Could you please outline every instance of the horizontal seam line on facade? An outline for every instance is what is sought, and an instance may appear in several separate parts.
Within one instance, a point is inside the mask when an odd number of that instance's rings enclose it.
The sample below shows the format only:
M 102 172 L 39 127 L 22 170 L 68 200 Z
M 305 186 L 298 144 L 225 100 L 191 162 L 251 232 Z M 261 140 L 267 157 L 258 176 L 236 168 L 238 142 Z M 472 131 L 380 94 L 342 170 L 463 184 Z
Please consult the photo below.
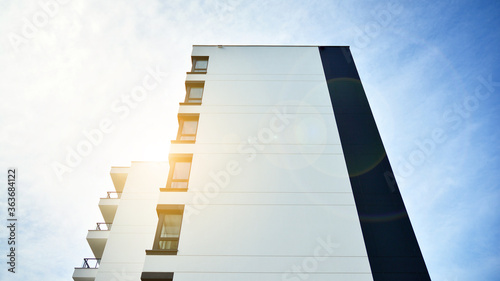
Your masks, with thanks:
M 293 152 L 273 153 L 257 153 L 256 151 L 256 154 L 261 155 L 345 155 L 342 153 L 329 153 L 317 152 L 297 153 Z M 232 154 L 239 155 L 239 153 L 232 153 L 212 152 L 201 152 L 195 151 L 197 152 L 191 152 L 194 154 L 216 154 L 227 155 Z M 242 154 L 242 156 L 246 156 L 244 155 Z
M 199 205 L 208 206 L 206 205 L 221 206 L 355 206 L 355 203 L 349 204 L 275 204 L 277 203 L 271 204 L 216 204 L 218 203 L 210 204 L 211 203 L 203 204 L 195 204 L 185 203 L 185 205 L 195 206 Z
M 203 274 L 210 273 L 231 274 L 241 274 L 239 273 L 248 274 L 282 274 L 287 273 L 292 274 L 292 272 L 288 271 L 282 271 L 278 272 L 274 271 L 270 272 L 263 271 L 245 272 L 235 271 L 231 272 L 227 271 L 177 271 L 176 269 L 175 273 L 186 273 Z M 371 272 L 307 272 L 307 274 L 318 274 L 316 275 L 323 274 L 361 274 L 365 275 L 366 274 L 370 274 L 371 276 Z M 405 273 L 407 272 L 403 272 L 401 273 Z M 306 273 L 301 273 L 304 274 Z
M 318 106 L 312 105 L 296 105 L 290 104 L 292 105 L 285 104 L 279 105 L 281 104 L 260 105 L 229 105 L 231 104 L 223 105 L 207 105 L 205 104 L 202 106 L 207 107 L 220 107 L 225 106 L 244 107 L 258 107 L 279 106 L 294 107 L 298 107 L 302 108 L 307 107 L 319 107 L 332 108 L 332 106 L 330 105 L 316 105 Z
M 210 273 L 227 274 L 284 274 L 288 273 L 289 274 L 293 274 L 293 272 L 289 271 L 282 271 L 278 272 L 274 271 L 270 272 L 263 271 L 245 272 L 235 271 L 231 272 L 225 271 L 226 272 L 218 271 L 181 271 L 175 270 L 175 273 L 183 273 L 204 274 Z M 307 272 L 307 274 L 323 275 L 328 274 L 355 274 L 360 275 L 360 274 L 364 275 L 368 274 L 370 275 L 373 273 L 369 272 Z M 306 273 L 301 273 L 304 274 Z
M 180 192 L 178 193 L 187 194 L 209 194 L 211 193 L 201 192 Z M 142 199 L 130 199 L 124 201 L 130 201 L 128 202 L 134 201 L 154 201 L 156 200 Z M 272 205 L 274 204 L 262 203 L 264 204 L 252 203 L 246 203 L 246 205 Z M 245 203 L 239 204 L 228 204 L 220 203 L 223 205 L 245 205 Z M 338 205 L 340 204 L 332 203 L 323 203 L 323 205 Z M 169 194 L 170 197 L 174 192 L 170 191 L 172 192 L 161 192 L 164 193 Z M 342 204 L 345 205 L 352 205 L 355 203 L 350 203 L 348 204 Z M 283 204 L 275 203 L 277 204 L 275 205 L 285 205 Z M 243 194 L 249 194 L 247 193 L 240 193 Z M 310 204 L 313 205 L 319 205 L 317 204 Z M 332 193 L 333 196 L 336 193 Z M 352 194 L 350 193 L 344 193 L 347 194 Z M 222 193 L 217 193 L 218 195 Z M 285 203 L 288 204 L 292 204 L 290 203 Z M 214 205 L 216 204 L 218 203 L 214 203 Z
M 192 257 L 243 257 L 241 258 L 250 257 L 284 257 L 288 258 L 303 257 L 316 257 L 313 255 L 238 255 L 224 254 L 212 255 L 208 254 L 188 255 L 178 254 L 175 256 Z M 336 258 L 338 257 L 357 258 L 366 258 L 369 256 L 365 255 L 340 255 L 336 256 L 325 255 L 320 257 Z M 182 237 L 182 233 L 180 237 L 181 239 Z
M 272 258 L 276 257 L 289 258 L 301 258 L 316 257 L 313 255 L 186 255 L 178 254 L 175 256 L 182 257 L 236 257 L 240 258 L 251 257 L 268 257 Z M 331 256 L 325 255 L 327 256 L 322 256 L 320 257 L 331 258 L 366 258 L 369 256 Z M 182 237 L 182 233 L 180 237 L 181 239 Z
M 292 272 L 288 271 L 278 271 L 280 272 L 274 271 L 270 272 L 262 271 L 245 272 L 235 271 L 229 272 L 231 271 L 181 271 L 175 270 L 175 273 L 183 273 L 204 274 L 208 273 L 231 274 L 241 274 L 239 273 L 248 274 L 279 274 L 288 273 L 292 274 Z M 371 276 L 371 272 L 366 272 L 362 271 L 364 272 L 307 272 L 307 274 L 361 274 L 365 275 L 366 274 L 370 274 Z M 100 272 L 116 272 L 116 270 L 100 270 Z M 124 272 L 136 272 L 134 271 L 125 271 L 124 269 Z M 169 271 L 159 271 L 165 273 Z M 144 272 L 153 272 L 151 271 L 141 271 Z M 151 255 L 154 256 L 162 256 L 160 255 Z M 113 263 L 116 264 L 120 264 L 118 263 Z M 172 255 L 170 256 L 174 256 L 176 255 Z M 95 269 L 99 269 L 101 268 L 97 268 Z M 407 272 L 403 272 L 401 273 L 405 273 Z
M 311 73 L 291 73 L 287 72 L 279 73 L 281 72 L 275 73 L 262 73 L 256 72 L 258 73 L 253 73 L 237 72 L 239 73 L 230 72 L 226 73 L 217 71 L 225 71 L 221 68 L 213 70 L 210 70 L 212 71 L 207 70 L 206 75 L 215 75 L 213 76 L 222 75 L 243 76 L 247 75 L 264 76 L 269 76 L 273 75 L 275 76 L 279 75 L 284 76 L 323 76 L 324 78 L 324 73 L 322 74 L 318 72 L 318 73 L 313 72 Z M 196 73 L 189 73 L 192 74 L 198 74 Z
M 277 73 L 279 74 L 273 73 L 242 73 L 238 74 L 230 73 L 204 73 L 207 75 L 216 76 L 220 75 L 243 76 L 251 75 L 260 76 L 319 76 L 324 78 L 324 72 L 323 74 L 317 73 L 293 73 L 295 74 L 289 73 Z
M 253 81 L 251 82 L 260 81 L 270 82 L 274 81 L 279 82 L 283 82 L 292 81 L 290 80 L 285 80 L 269 79 L 253 80 L 247 79 L 249 80 L 240 80 L 236 79 L 232 80 L 222 79 L 206 79 L 205 82 L 210 81 L 225 81 L 229 82 L 240 81 Z M 312 79 L 308 80 L 293 80 L 294 82 L 297 81 L 303 82 L 314 81 L 324 81 L 324 79 L 322 80 L 315 80 Z
M 326 143 L 320 144 L 311 144 L 295 143 L 289 144 L 291 143 L 268 143 L 266 144 L 262 143 L 258 145 L 265 146 L 313 146 L 317 146 L 321 145 L 322 146 L 341 146 L 341 144 L 340 143 L 330 144 L 324 144 Z M 195 143 L 174 143 L 177 144 L 191 144 L 195 145 L 197 144 L 210 145 L 240 145 L 243 143 L 212 143 L 199 142 Z M 243 153 L 239 153 L 237 154 L 241 154 Z
M 320 193 L 323 194 L 323 193 L 330 194 L 339 194 L 337 193 L 344 194 L 342 193 L 348 194 L 352 194 L 352 192 L 344 191 L 321 191 L 313 192 L 315 191 L 299 192 L 281 192 L 277 191 L 273 192 L 273 191 L 269 192 L 265 191 L 259 192 L 261 191 L 241 191 L 231 192 L 221 191 L 217 193 L 220 194 L 245 194 L 252 193 L 259 194 L 263 193 L 276 194 L 312 194 Z M 203 186 L 194 185 L 190 187 L 191 189 L 186 192 L 182 192 L 183 194 L 186 193 L 199 193 L 202 191 L 195 190 L 191 188 L 201 187 L 205 187 Z M 140 192 L 127 192 L 127 194 L 143 194 Z M 152 199 L 144 198 L 140 198 L 138 199 L 145 200 L 150 200 Z M 150 193 L 155 195 L 156 196 L 157 191 L 156 191 L 152 193 Z
M 276 113 L 269 113 L 249 112 L 226 112 L 222 113 L 202 112 L 198 112 L 201 114 L 224 115 L 233 114 L 248 115 L 252 114 L 257 115 L 276 115 Z M 313 112 L 315 113 L 285 113 L 285 115 L 329 115 L 333 116 L 333 112 L 329 113 Z
M 323 78 L 320 80 L 325 81 L 325 79 L 324 74 L 314 74 L 300 73 L 296 74 L 286 73 L 277 74 L 269 73 L 242 73 L 238 74 L 232 73 L 213 73 L 213 70 L 210 74 L 209 72 L 203 73 L 186 73 L 187 76 L 191 76 L 196 77 L 203 75 L 208 76 L 229 76 L 233 77 L 252 76 L 262 77 L 271 76 L 279 76 L 290 77 L 305 76 Z M 301 81 L 299 80 L 291 80 L 294 81 Z M 258 81 L 262 81 L 260 80 L 255 80 Z
M 286 143 L 270 142 L 268 143 L 258 143 L 262 146 L 312 146 L 316 146 L 320 145 L 325 146 L 340 146 L 343 144 L 339 143 Z M 206 142 L 186 143 L 172 143 L 175 144 L 195 144 L 193 145 L 200 144 L 204 144 L 225 145 L 239 145 L 246 142 L 242 141 L 244 142 L 229 142 L 225 143 L 213 142 Z
M 295 191 L 277 192 L 279 191 L 273 192 L 268 192 L 262 191 L 264 192 L 254 191 L 250 191 L 230 192 L 224 192 L 220 191 L 222 192 L 218 192 L 218 194 L 226 193 L 227 194 L 240 194 L 255 193 L 259 194 L 260 193 L 269 193 L 274 194 L 291 193 L 306 194 L 315 193 L 330 193 L 334 194 L 339 193 L 345 193 L 350 194 L 353 192 L 343 191 L 319 191 L 313 192 L 315 191 L 309 192 L 301 192 Z M 193 193 L 195 192 L 193 189 Z M 190 191 L 186 192 L 189 193 Z

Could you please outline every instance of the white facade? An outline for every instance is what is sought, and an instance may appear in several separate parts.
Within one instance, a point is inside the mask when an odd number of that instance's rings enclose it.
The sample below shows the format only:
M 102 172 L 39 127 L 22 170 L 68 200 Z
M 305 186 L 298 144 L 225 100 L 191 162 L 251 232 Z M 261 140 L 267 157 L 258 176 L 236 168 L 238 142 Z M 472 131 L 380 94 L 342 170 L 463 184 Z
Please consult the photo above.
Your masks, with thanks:
M 110 173 L 117 193 L 112 193 L 111 198 L 101 198 L 99 205 L 106 223 L 110 224 L 110 230 L 90 230 L 87 239 L 96 257 L 101 259 L 99 268 L 95 269 L 95 260 L 88 261 L 89 268 L 75 268 L 73 279 L 77 281 L 104 281 L 139 280 L 145 257 L 145 249 L 150 248 L 153 242 L 158 219 L 156 212 L 156 206 L 160 187 L 164 186 L 168 172 L 168 162 L 132 162 L 131 167 L 113 167 Z M 95 238 L 90 241 L 89 237 Z
M 208 57 L 207 73 L 187 73 L 186 82 L 205 82 L 201 104 L 192 105 L 181 103 L 179 115 L 200 114 L 195 143 L 179 141 L 171 144 L 171 155 L 193 155 L 187 191 L 160 192 L 159 188 L 167 185 L 168 163 L 133 163 L 129 169 L 123 191 L 95 280 L 139 280 L 142 273 L 172 272 L 175 281 L 284 280 L 373 280 L 361 229 L 323 69 L 318 47 L 210 46 L 194 46 L 192 57 Z M 157 230 L 158 216 L 156 209 L 170 205 L 183 205 L 184 209 L 177 254 L 145 254 L 153 247 Z

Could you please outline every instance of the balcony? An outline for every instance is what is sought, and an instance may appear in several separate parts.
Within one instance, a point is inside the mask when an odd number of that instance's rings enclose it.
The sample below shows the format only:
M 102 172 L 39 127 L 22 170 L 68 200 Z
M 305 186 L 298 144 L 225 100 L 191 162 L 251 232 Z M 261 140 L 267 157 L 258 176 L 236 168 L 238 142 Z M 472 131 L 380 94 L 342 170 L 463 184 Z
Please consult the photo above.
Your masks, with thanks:
M 105 222 L 106 223 L 112 223 L 118 207 L 122 192 L 107 192 L 107 197 L 103 198 L 100 199 L 99 206 L 100 209 Z
M 110 173 L 113 183 L 117 192 L 122 192 L 127 178 L 130 167 L 112 167 Z
M 83 264 L 82 267 L 75 267 L 75 269 L 73 275 L 73 280 L 76 281 L 94 281 L 99 267 L 100 261 L 100 259 L 96 258 L 84 258 Z
M 96 258 L 101 258 L 107 241 L 108 239 L 112 224 L 106 223 L 97 223 L 95 229 L 93 230 L 89 230 L 88 233 L 87 238 L 86 238 L 90 247 Z

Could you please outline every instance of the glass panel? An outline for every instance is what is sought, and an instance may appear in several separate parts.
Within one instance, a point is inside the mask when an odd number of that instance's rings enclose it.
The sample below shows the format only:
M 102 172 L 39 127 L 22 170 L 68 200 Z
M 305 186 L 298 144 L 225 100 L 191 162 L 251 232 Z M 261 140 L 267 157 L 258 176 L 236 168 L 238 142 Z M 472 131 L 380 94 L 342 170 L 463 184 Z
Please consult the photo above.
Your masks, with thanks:
M 176 162 L 175 165 L 173 175 L 173 179 L 187 179 L 189 178 L 189 174 L 191 163 L 192 162 Z
M 182 136 L 181 135 L 180 140 L 189 140 L 187 141 L 192 140 L 196 140 L 196 137 L 194 136 Z
M 208 61 L 206 60 L 197 60 L 195 63 L 195 70 L 197 70 L 202 71 L 207 69 Z
M 186 182 L 172 182 L 171 184 L 171 188 L 186 188 L 188 187 L 188 183 Z
M 198 121 L 185 121 L 183 122 L 182 135 L 192 135 L 196 134 L 196 132 Z
M 176 250 L 178 249 L 178 245 L 179 241 L 160 241 L 159 244 L 159 248 L 163 250 Z
M 191 87 L 190 89 L 189 98 L 192 99 L 201 99 L 202 97 L 203 91 L 203 87 Z
M 164 216 L 160 237 L 163 238 L 178 238 L 180 233 L 180 228 L 182 220 L 182 214 L 165 214 Z

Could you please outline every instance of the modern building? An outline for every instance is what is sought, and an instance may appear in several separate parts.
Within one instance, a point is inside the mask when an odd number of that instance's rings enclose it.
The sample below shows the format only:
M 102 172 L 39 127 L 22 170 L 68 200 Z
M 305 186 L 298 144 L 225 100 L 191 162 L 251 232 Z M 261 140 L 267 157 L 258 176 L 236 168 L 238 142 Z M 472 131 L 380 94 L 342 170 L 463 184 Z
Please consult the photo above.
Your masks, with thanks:
M 73 277 L 74 281 L 135 280 L 215 281 L 338 280 L 352 281 L 385 280 L 430 280 L 426 267 L 387 157 L 351 54 L 348 47 L 288 46 L 194 46 L 192 53 L 192 68 L 186 78 L 186 98 L 180 105 L 178 116 L 179 124 L 177 139 L 172 141 L 168 163 L 132 162 L 131 167 L 113 167 L 111 173 L 116 191 L 99 202 L 104 222 L 88 233 L 87 239 L 96 259 L 86 259 L 83 268 L 76 268 Z

